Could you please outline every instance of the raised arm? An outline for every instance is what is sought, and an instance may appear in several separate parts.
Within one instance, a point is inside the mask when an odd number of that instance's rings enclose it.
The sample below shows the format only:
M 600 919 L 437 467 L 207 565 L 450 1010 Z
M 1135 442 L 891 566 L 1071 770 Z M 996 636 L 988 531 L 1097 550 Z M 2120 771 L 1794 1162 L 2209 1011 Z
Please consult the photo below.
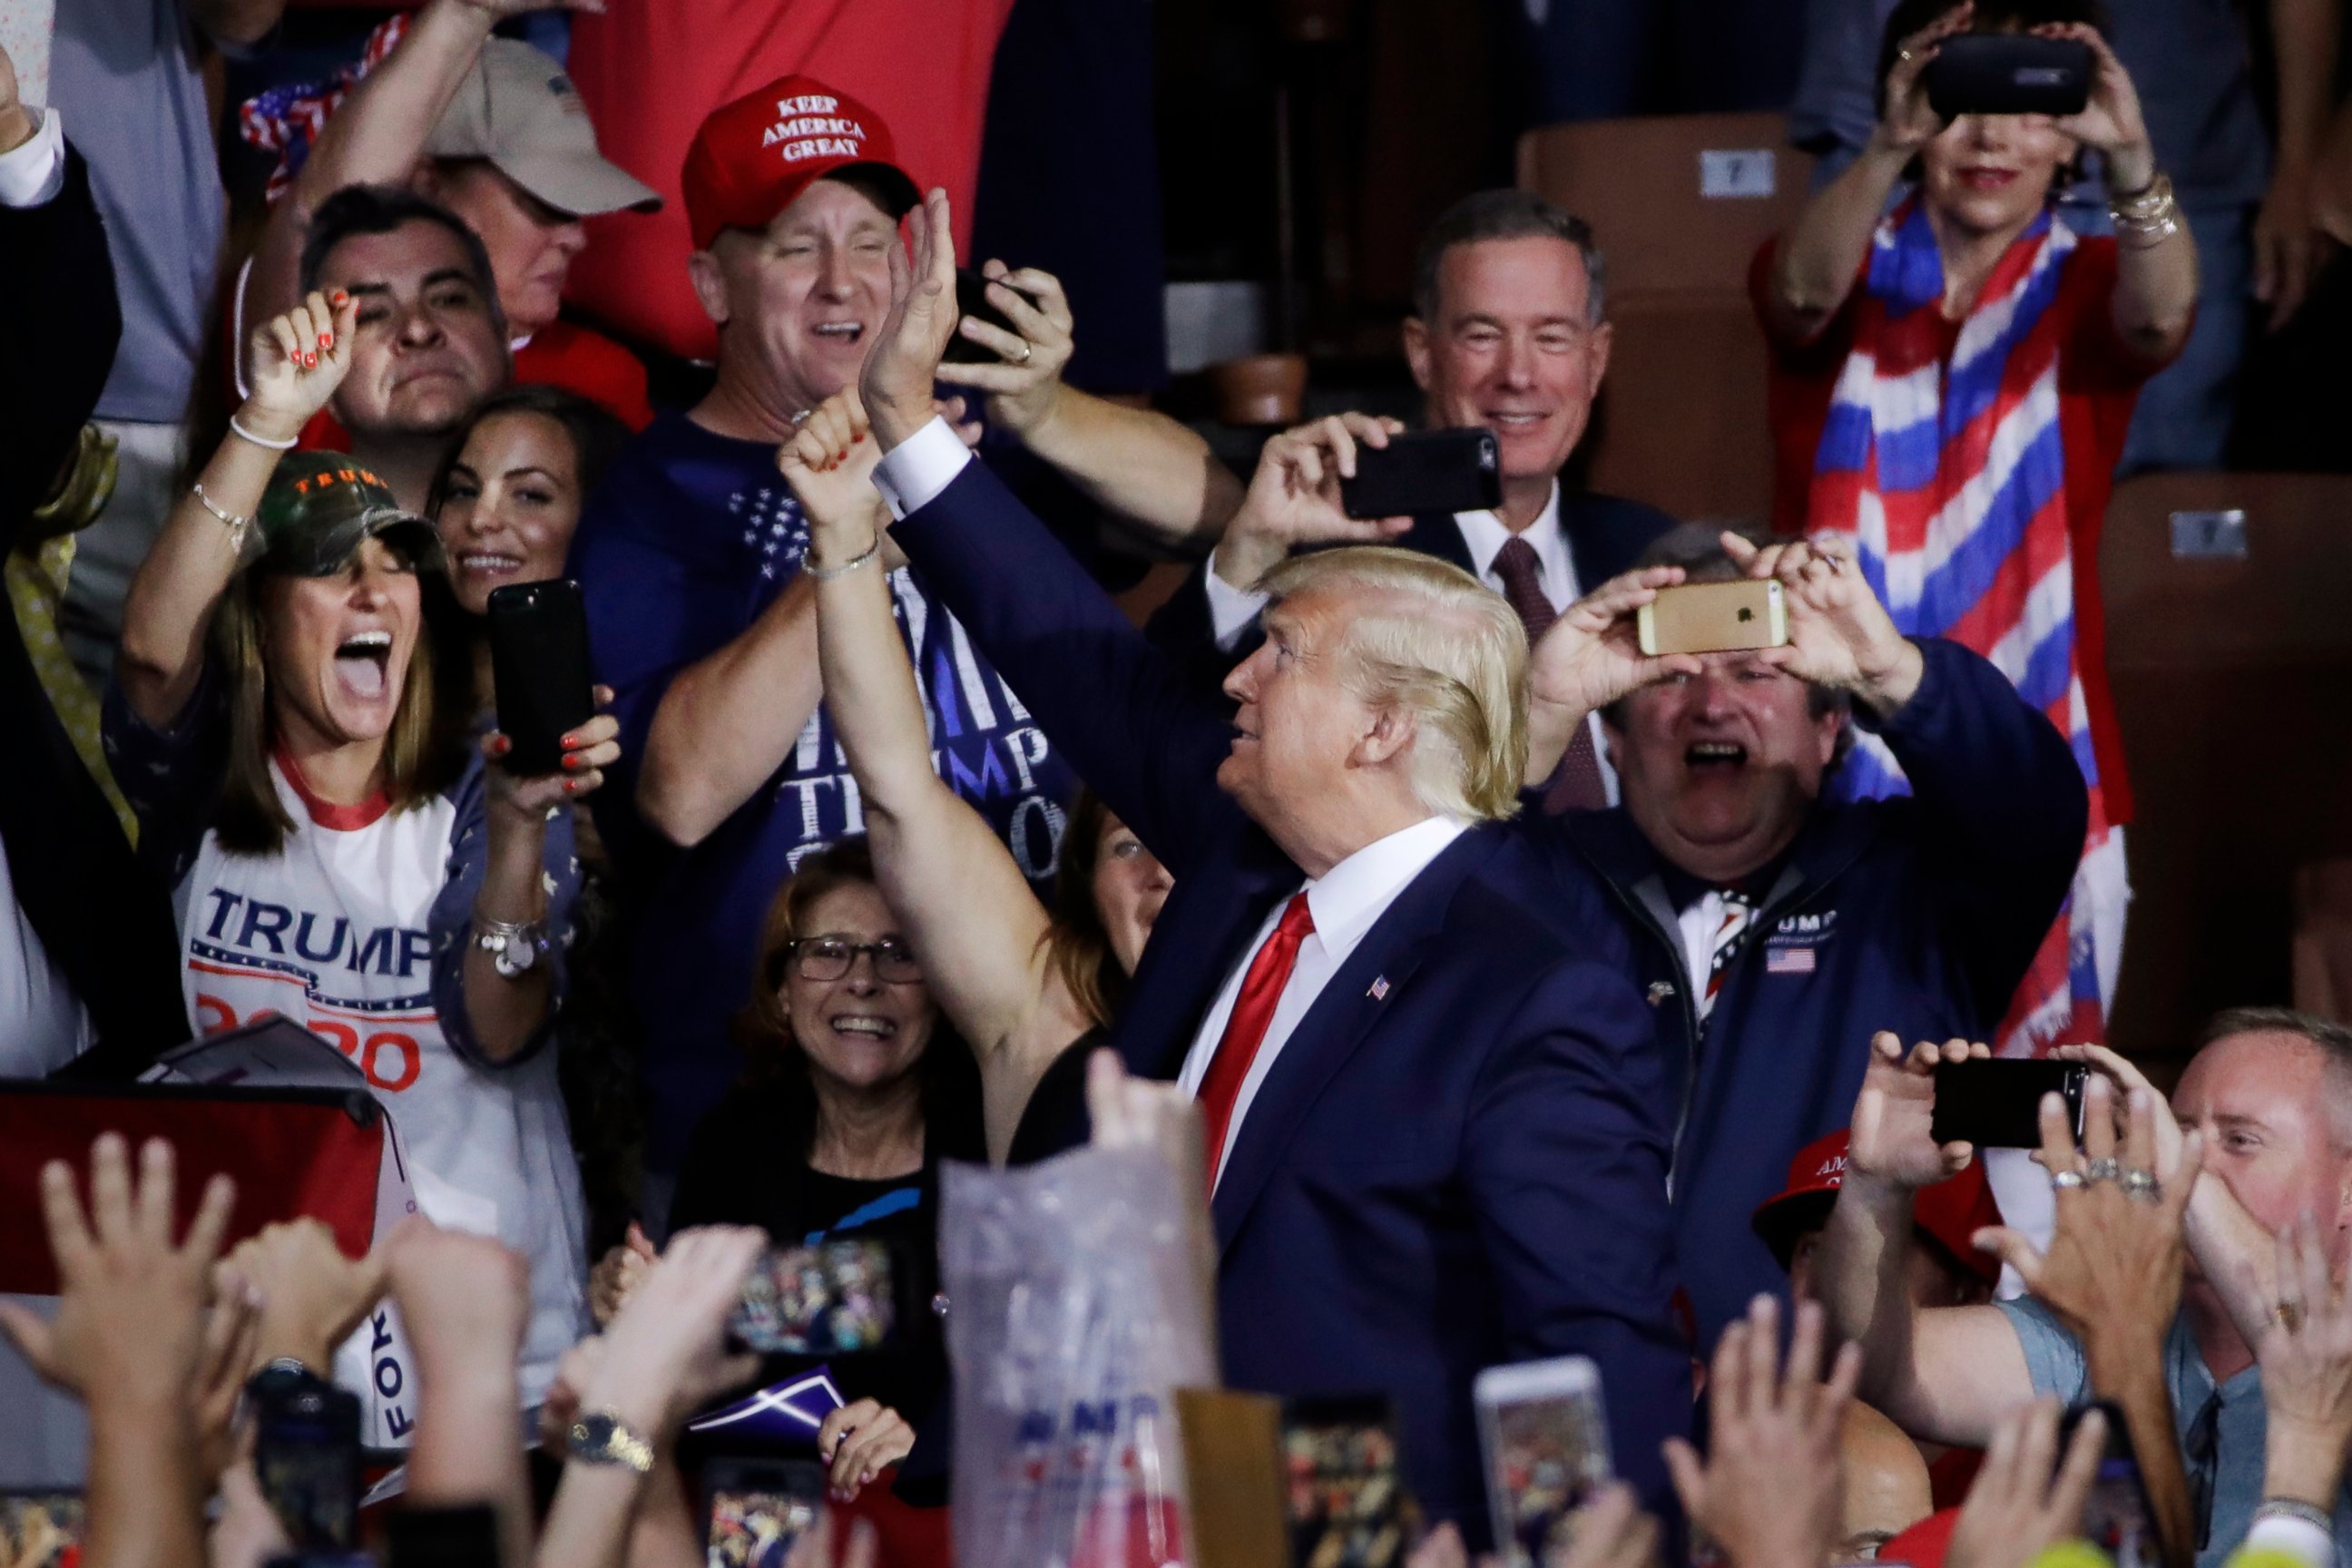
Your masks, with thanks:
M 348 344 L 355 327 L 356 305 L 339 292 L 333 304 L 315 292 L 303 303 L 261 324 L 251 337 L 252 391 L 233 418 L 231 431 L 189 490 L 179 498 L 163 531 L 142 564 L 127 595 L 116 678 L 134 714 L 154 729 L 171 728 L 194 694 L 204 666 L 205 637 L 218 605 L 240 563 L 255 513 L 282 452 L 268 443 L 290 441 L 332 395 L 349 368 Z
M 885 559 L 887 513 L 871 483 L 872 438 L 855 393 L 843 393 L 818 408 L 782 453 L 781 466 L 810 521 L 809 574 L 816 583 L 820 661 L 835 731 L 856 778 L 885 899 L 906 930 L 933 995 L 980 1059 L 992 1156 L 1002 1160 L 1035 1083 L 1059 1047 L 1083 1030 L 1086 1021 L 1071 1016 L 1066 1031 L 1036 1028 L 1050 986 L 1045 912 L 992 827 L 939 778 L 933 765 L 925 712 L 894 614 Z
M 1013 323 L 1016 332 L 969 316 L 960 321 L 960 335 L 999 356 L 995 362 L 940 364 L 938 379 L 986 393 L 988 418 L 1066 477 L 1089 499 L 1165 545 L 1202 547 L 1214 542 L 1242 502 L 1242 484 L 1195 431 L 1156 411 L 1122 406 L 1066 385 L 1060 377 L 1074 351 L 1073 317 L 1061 282 L 1039 268 L 1012 269 L 992 259 L 982 268 L 988 300 Z
M 2103 155 L 2112 201 L 2116 205 L 2117 276 L 2111 309 L 2114 331 L 2135 353 L 2152 361 L 2167 361 L 2183 347 L 2194 321 L 2199 268 L 2186 213 L 2170 200 L 2149 224 L 2128 221 L 2137 203 L 2157 203 L 2158 171 L 2131 78 L 2103 36 L 2086 24 L 2037 27 L 2038 35 L 2072 39 L 2091 48 L 2095 61 L 2091 97 L 2083 113 L 2058 121 L 2057 129 Z
M 818 671 L 814 583 L 803 573 L 794 578 L 742 635 L 672 678 L 655 711 L 637 778 L 635 804 L 647 821 L 676 844 L 689 847 L 717 829 L 782 765 L 824 695 Z
M 1971 8 L 1963 3 L 1903 41 L 1885 81 L 1883 112 L 1863 152 L 1845 171 L 1812 196 L 1793 226 L 1775 245 L 1761 310 L 1769 334 L 1777 340 L 1802 343 L 1816 338 L 1843 305 L 1856 283 L 1874 230 L 1912 160 L 1946 125 L 1929 104 L 1923 74 L 1941 41 L 1967 27 Z
M 865 364 L 859 391 L 885 458 L 876 477 L 901 521 L 893 532 L 931 594 L 955 616 L 1086 780 L 1180 880 L 1211 831 L 1231 820 L 1212 781 L 1230 745 L 1230 712 L 1187 680 L 1173 661 L 1150 646 L 1036 518 L 965 452 L 934 411 L 931 385 L 941 351 L 954 331 L 954 258 L 945 193 L 937 191 L 909 217 L 916 259 L 892 249 L 893 304 Z
M 1967 1143 L 1936 1146 L 1930 1133 L 1936 1063 L 1989 1054 L 1981 1045 L 1921 1045 L 1907 1052 L 1895 1036 L 1882 1032 L 1872 1040 L 1872 1057 L 1853 1114 L 1847 1171 L 1821 1244 L 1816 1287 L 1834 1334 L 1860 1344 L 1864 1360 L 1859 1395 L 1916 1436 L 1960 1446 L 1983 1447 L 2003 1413 L 2034 1394 L 2021 1343 L 2000 1310 L 1993 1307 L 1921 1309 L 1912 1303 L 1905 1273 L 1916 1191 L 1963 1169 L 1974 1152 Z
M 363 184 L 407 184 L 430 136 L 497 24 L 509 16 L 551 7 L 602 12 L 604 0 L 432 0 L 416 16 L 399 44 L 349 95 L 323 128 L 285 199 L 272 211 L 255 251 L 243 310 L 249 320 L 284 310 L 299 300 L 300 257 L 314 215 L 326 199 L 346 185 Z

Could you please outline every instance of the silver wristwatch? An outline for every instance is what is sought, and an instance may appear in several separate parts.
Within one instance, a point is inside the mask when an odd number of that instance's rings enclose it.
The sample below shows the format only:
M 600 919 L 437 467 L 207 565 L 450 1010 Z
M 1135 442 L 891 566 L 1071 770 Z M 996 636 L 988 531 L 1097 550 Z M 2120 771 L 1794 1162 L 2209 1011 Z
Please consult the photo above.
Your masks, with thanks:
M 537 922 L 509 922 L 476 916 L 475 946 L 491 956 L 493 966 L 501 978 L 511 981 L 519 979 L 534 967 L 547 944 L 544 928 Z

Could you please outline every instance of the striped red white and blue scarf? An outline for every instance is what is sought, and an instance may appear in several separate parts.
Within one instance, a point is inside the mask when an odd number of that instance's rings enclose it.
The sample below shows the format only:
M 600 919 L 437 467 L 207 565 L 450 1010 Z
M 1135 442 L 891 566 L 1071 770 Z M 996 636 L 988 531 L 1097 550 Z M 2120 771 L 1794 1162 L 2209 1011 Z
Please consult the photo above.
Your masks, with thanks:
M 2043 943 L 2000 1031 L 2002 1054 L 2030 1054 L 2060 1039 L 2104 1038 L 2103 994 L 2110 994 L 2128 896 L 2119 833 L 2105 818 L 2078 659 L 2057 369 L 2064 322 L 2052 306 L 2077 237 L 2048 211 L 2011 245 L 1989 276 L 1946 361 L 1942 258 L 1923 206 L 1915 198 L 1895 208 L 1874 235 L 1853 345 L 1833 394 L 1810 490 L 1809 531 L 1848 538 L 1868 579 L 1905 635 L 1947 637 L 1988 658 L 2068 736 L 2091 791 L 2090 833 L 2067 909 Z M 1877 737 L 1860 734 L 1832 788 L 1845 799 L 1907 793 L 1899 767 Z

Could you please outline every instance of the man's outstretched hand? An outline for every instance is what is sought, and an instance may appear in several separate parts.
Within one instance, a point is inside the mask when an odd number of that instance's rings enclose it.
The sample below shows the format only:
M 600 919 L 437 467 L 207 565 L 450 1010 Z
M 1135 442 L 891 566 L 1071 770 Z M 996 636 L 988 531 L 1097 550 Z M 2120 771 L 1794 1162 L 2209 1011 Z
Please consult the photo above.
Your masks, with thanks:
M 889 247 L 892 302 L 861 372 L 860 393 L 881 450 L 887 453 L 935 416 L 934 385 L 944 352 L 955 335 L 960 316 L 956 297 L 956 260 L 949 200 L 944 191 L 935 187 L 908 218 L 911 259 L 896 246 Z

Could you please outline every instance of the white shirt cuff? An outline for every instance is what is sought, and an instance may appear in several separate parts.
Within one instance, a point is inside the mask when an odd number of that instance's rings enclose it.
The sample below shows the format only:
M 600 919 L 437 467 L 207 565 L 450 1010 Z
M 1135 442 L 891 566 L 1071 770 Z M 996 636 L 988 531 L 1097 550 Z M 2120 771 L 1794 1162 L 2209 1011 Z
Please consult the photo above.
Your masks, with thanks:
M 1268 602 L 1267 595 L 1229 584 L 1216 573 L 1213 557 L 1203 573 L 1210 617 L 1215 642 L 1221 651 L 1231 652 L 1248 627 L 1255 621 Z
M 932 501 L 954 481 L 973 457 L 946 419 L 937 416 L 880 459 L 873 480 L 897 520 L 901 520 Z
M 2306 1520 L 2273 1515 L 2255 1520 L 2245 1539 L 2244 1547 L 2263 1548 L 2285 1552 L 2314 1568 L 2333 1568 L 2337 1559 L 2332 1536 Z
M 34 135 L 14 150 L 0 154 L 0 206 L 21 209 L 42 206 L 56 199 L 62 190 L 66 167 L 66 152 L 59 112 L 54 109 L 27 109 L 37 123 Z

